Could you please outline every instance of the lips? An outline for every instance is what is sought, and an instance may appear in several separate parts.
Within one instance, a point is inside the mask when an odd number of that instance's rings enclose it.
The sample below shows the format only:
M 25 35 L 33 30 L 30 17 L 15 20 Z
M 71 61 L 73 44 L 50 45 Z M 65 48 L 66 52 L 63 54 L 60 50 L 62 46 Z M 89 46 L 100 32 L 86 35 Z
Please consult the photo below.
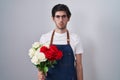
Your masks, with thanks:
M 62 22 L 60 23 L 58 24 L 60 25 L 64 25 L 64 23 Z

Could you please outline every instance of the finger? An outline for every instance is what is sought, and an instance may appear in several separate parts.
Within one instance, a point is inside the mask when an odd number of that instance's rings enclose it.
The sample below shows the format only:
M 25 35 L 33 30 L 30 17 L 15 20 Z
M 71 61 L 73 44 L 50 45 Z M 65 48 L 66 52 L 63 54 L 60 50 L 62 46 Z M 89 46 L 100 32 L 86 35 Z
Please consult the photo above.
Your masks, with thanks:
M 42 71 L 38 71 L 39 74 L 43 74 L 43 72 Z

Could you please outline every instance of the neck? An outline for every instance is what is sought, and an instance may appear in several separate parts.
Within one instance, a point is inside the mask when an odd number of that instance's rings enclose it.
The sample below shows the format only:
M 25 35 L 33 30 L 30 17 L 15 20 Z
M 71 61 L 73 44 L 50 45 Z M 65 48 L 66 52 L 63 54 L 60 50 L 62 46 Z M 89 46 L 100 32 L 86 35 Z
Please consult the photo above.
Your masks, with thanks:
M 55 31 L 55 32 L 59 33 L 63 33 L 67 31 L 67 29 L 60 29 L 56 28 Z

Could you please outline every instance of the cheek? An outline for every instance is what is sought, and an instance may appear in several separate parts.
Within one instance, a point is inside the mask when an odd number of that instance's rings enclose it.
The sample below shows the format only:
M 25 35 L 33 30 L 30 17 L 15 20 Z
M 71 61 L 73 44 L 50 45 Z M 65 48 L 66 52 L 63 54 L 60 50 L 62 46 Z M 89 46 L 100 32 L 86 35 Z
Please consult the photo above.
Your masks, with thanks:
M 59 24 L 59 21 L 55 21 L 54 20 L 55 24 Z
M 58 21 L 54 21 L 56 25 L 57 23 L 58 25 Z
M 63 21 L 64 24 L 67 24 L 69 22 L 67 21 Z
M 58 21 L 56 19 L 52 20 L 56 23 L 58 23 Z

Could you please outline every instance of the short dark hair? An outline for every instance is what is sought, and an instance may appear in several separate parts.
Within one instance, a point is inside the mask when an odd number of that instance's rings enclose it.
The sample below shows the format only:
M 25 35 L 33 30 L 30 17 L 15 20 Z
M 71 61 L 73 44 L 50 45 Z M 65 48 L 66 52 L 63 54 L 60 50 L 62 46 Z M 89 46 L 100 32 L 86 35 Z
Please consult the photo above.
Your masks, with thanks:
M 52 17 L 55 17 L 55 13 L 58 11 L 65 11 L 67 15 L 68 19 L 69 18 L 71 17 L 71 13 L 68 7 L 66 6 L 68 5 L 62 4 L 59 4 L 55 5 L 52 9 Z

